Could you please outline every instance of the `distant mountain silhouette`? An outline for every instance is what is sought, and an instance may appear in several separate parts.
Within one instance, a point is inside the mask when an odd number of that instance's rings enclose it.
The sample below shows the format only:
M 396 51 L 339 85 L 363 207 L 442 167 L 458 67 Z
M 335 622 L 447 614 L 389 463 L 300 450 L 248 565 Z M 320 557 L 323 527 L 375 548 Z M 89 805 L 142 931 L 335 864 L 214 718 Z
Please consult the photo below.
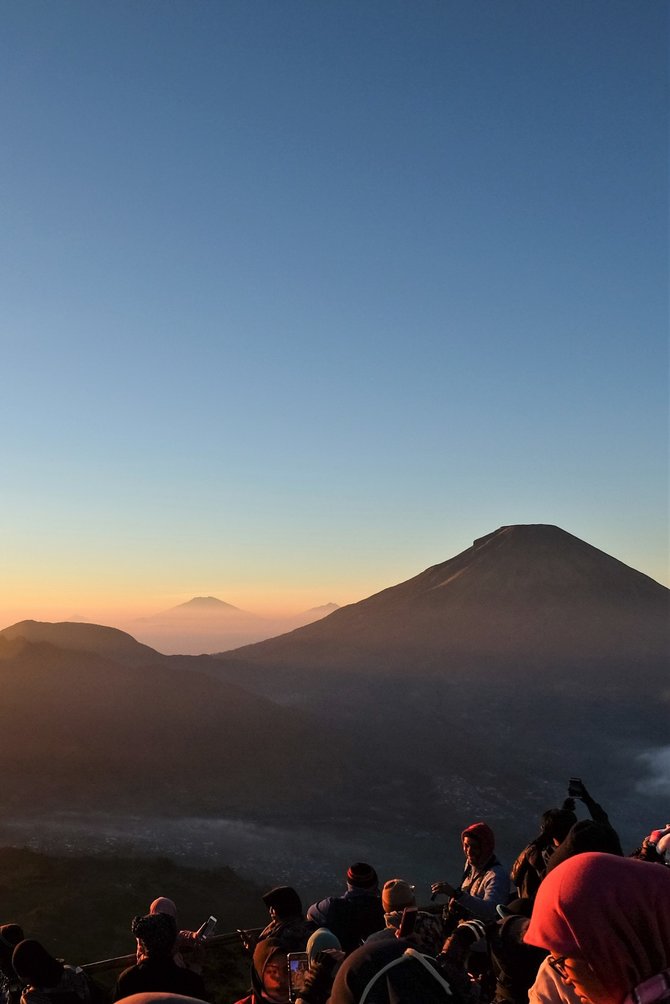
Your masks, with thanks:
M 138 642 L 130 635 L 115 628 L 82 622 L 64 622 L 54 623 L 25 620 L 0 631 L 0 637 L 8 640 L 21 639 L 33 643 L 45 642 L 59 649 L 82 653 L 91 653 L 114 660 L 118 660 L 127 666 L 137 666 L 160 663 L 164 658 L 149 647 Z
M 212 596 L 198 596 L 158 614 L 148 618 L 141 618 L 140 621 L 153 620 L 178 615 L 197 616 L 201 614 L 208 616 L 241 616 L 255 619 L 256 615 Z
M 631 667 L 642 667 L 660 683 L 667 668 L 669 591 L 652 579 L 553 525 L 508 525 L 475 541 L 466 551 L 399 584 L 352 605 L 338 609 L 327 618 L 280 637 L 223 655 L 222 662 L 258 666 L 265 673 L 282 668 L 292 670 L 399 673 L 414 677 L 428 672 L 496 680 L 503 671 L 507 680 L 560 671 L 562 677 L 574 673 L 584 687 L 607 672 L 609 683 L 629 684 Z M 591 673 L 586 680 L 581 673 L 588 663 Z
M 132 633 L 146 643 L 164 653 L 199 654 L 231 649 L 282 634 L 328 615 L 337 608 L 335 604 L 329 604 L 289 617 L 262 617 L 211 596 L 198 596 L 160 613 L 139 619 L 128 626 Z

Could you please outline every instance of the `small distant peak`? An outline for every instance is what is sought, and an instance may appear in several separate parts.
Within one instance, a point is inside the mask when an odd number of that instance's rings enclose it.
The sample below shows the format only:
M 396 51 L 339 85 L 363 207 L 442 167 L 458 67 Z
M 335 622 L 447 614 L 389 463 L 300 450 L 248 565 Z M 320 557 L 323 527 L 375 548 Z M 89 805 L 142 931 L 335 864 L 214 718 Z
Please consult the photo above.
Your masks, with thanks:
M 333 612 L 338 609 L 339 609 L 339 605 L 333 602 L 330 602 L 325 604 L 313 607 L 306 611 L 306 613 L 323 613 L 325 614 Z
M 216 610 L 237 610 L 240 609 L 215 597 L 211 596 L 197 596 L 179 605 L 173 609 L 183 609 Z

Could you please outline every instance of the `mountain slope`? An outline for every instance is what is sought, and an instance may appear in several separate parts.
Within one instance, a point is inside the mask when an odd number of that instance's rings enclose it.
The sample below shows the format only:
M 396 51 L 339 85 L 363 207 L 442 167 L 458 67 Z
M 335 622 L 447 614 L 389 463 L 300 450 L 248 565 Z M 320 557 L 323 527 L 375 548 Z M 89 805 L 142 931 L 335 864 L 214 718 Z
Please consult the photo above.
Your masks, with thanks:
M 668 656 L 668 589 L 559 528 L 545 525 L 506 526 L 474 542 L 472 547 L 453 558 L 358 603 L 340 609 L 323 620 L 285 635 L 219 657 L 223 664 L 242 663 L 269 671 L 278 669 L 421 674 L 434 672 L 496 678 L 503 669 L 510 679 L 538 672 L 580 673 L 584 666 L 607 668 L 621 684 L 623 667 L 640 666 L 659 679 Z
M 140 813 L 244 815 L 273 820 L 330 813 L 333 800 L 365 806 L 371 779 L 357 759 L 355 747 L 346 735 L 331 726 L 326 747 L 315 740 L 322 723 L 302 711 L 279 707 L 268 699 L 192 669 L 206 660 L 190 659 L 190 673 L 181 672 L 181 660 L 143 665 L 125 665 L 93 652 L 60 648 L 42 641 L 35 642 L 0 634 L 0 690 L 2 697 L 0 757 L 4 770 L 0 807 L 9 812 L 37 807 L 43 812 L 85 806 L 88 810 L 121 810 Z M 89 625 L 75 625 L 84 636 Z

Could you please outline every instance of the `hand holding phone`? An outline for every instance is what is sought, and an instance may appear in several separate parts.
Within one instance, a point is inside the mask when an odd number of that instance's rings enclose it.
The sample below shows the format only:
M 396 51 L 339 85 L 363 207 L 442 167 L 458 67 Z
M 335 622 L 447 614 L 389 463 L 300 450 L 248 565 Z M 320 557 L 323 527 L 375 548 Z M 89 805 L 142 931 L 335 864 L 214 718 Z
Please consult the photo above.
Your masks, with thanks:
M 300 995 L 305 988 L 305 979 L 309 970 L 309 966 L 308 957 L 306 952 L 295 952 L 287 954 L 288 979 L 289 987 L 289 1001 L 294 1002 Z
M 206 941 L 213 933 L 216 927 L 217 920 L 214 916 L 210 916 L 195 933 L 195 940 L 199 942 Z
M 403 911 L 401 921 L 397 933 L 397 938 L 406 938 L 413 934 L 415 929 L 418 911 L 417 906 L 408 906 Z

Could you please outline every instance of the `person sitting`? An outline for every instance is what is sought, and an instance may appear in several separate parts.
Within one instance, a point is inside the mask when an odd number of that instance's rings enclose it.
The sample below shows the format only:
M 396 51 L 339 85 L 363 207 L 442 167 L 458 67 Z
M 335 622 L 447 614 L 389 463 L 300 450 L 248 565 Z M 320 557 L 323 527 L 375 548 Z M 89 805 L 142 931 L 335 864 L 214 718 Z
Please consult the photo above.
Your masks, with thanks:
M 512 868 L 511 877 L 520 898 L 534 899 L 541 881 L 545 876 L 552 858 L 557 849 L 564 841 L 575 825 L 580 825 L 575 812 L 575 797 L 583 802 L 589 812 L 592 822 L 598 825 L 593 832 L 595 840 L 601 839 L 603 833 L 606 840 L 611 833 L 611 844 L 618 843 L 618 837 L 610 825 L 607 813 L 592 797 L 581 779 L 573 778 L 570 782 L 569 790 L 570 794 L 561 807 L 545 811 L 541 818 L 541 832 L 518 856 Z
M 271 938 L 267 938 L 257 944 L 253 954 L 253 961 L 251 977 L 252 985 L 250 992 L 235 1004 L 289 1004 L 289 994 L 288 971 L 286 952 L 275 942 Z
M 383 886 L 381 896 L 384 912 L 385 926 L 383 930 L 373 933 L 365 940 L 367 944 L 396 937 L 405 909 L 416 907 L 415 887 L 399 877 L 387 881 Z M 417 909 L 413 932 L 415 945 L 421 951 L 433 956 L 439 952 L 444 941 L 443 926 L 439 917 L 434 914 Z
M 138 940 L 143 960 L 124 970 L 118 978 L 114 995 L 114 1001 L 133 994 L 145 992 L 168 992 L 206 1000 L 204 983 L 200 975 L 175 963 L 173 953 L 177 936 L 177 926 L 174 917 L 166 913 L 159 912 L 141 917 L 135 917 L 131 926 L 132 933 Z
M 346 958 L 336 975 L 328 1004 L 417 1004 L 465 1004 L 462 998 L 438 967 L 435 960 L 424 955 L 413 946 L 410 939 L 394 938 L 365 943 Z
M 326 928 L 319 928 L 309 938 L 306 949 L 307 953 L 308 969 L 303 988 L 296 1000 L 296 1004 L 326 1004 L 331 992 L 334 977 L 345 956 L 338 939 L 333 933 Z
M 663 867 L 651 867 L 645 862 L 600 852 L 586 852 L 565 860 L 546 877 L 539 889 L 525 941 L 551 952 L 549 962 L 560 978 L 587 1004 L 651 1004 L 670 1000 L 670 870 Z M 528 997 L 532 1004 L 538 1000 L 532 987 Z
M 20 999 L 21 1004 L 92 1004 L 101 998 L 100 990 L 86 975 L 81 968 L 68 965 L 50 955 L 40 942 L 30 939 L 26 939 L 19 942 L 14 949 L 12 956 L 12 965 L 23 987 Z
M 445 881 L 436 882 L 431 885 L 433 896 L 443 893 L 450 897 L 449 910 L 454 918 L 471 915 L 487 923 L 497 921 L 496 906 L 508 902 L 510 890 L 509 878 L 505 869 L 494 854 L 495 838 L 492 830 L 485 822 L 477 822 L 466 828 L 461 835 L 461 841 L 466 860 L 466 867 L 458 888 Z
M 304 917 L 301 898 L 293 887 L 281 886 L 270 890 L 261 897 L 269 912 L 270 922 L 262 931 L 258 937 L 258 942 L 271 938 L 287 952 L 300 951 L 304 950 L 308 940 L 316 929 L 316 924 Z
M 654 830 L 647 836 L 643 840 L 641 846 L 635 849 L 630 856 L 637 859 L 649 862 L 663 864 L 668 864 L 667 855 L 670 851 L 670 824 L 666 824 L 664 828 Z
M 24 940 L 24 933 L 20 926 L 13 924 L 0 925 L 0 1004 L 19 1004 L 21 993 L 21 987 L 12 964 L 12 956 L 14 949 L 18 943 Z
M 349 867 L 346 878 L 348 891 L 340 897 L 329 897 L 310 906 L 307 912 L 307 919 L 313 922 L 318 927 L 326 927 L 336 935 L 347 955 L 361 944 L 369 935 L 384 928 L 384 911 L 380 897 L 377 873 L 368 863 L 356 862 Z
M 198 939 L 197 932 L 186 930 L 178 930 L 173 953 L 173 958 L 176 964 L 184 968 L 189 968 L 199 973 L 202 973 L 202 966 L 204 943 Z M 161 913 L 166 914 L 174 918 L 175 922 L 178 928 L 177 908 L 174 901 L 162 896 L 155 899 L 151 904 L 149 910 L 150 915 Z M 140 963 L 144 958 L 140 940 L 138 938 L 137 943 L 136 962 Z M 184 952 L 190 953 L 188 965 L 184 959 Z

